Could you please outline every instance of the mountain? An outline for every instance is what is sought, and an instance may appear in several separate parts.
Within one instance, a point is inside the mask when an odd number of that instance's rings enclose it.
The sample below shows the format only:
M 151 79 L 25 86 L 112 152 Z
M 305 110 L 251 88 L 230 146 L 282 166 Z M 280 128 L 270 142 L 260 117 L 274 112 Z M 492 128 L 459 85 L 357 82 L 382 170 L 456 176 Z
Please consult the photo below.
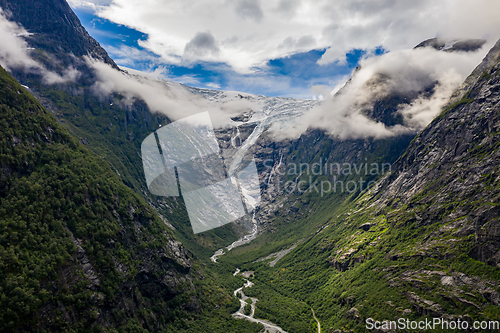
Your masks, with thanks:
M 161 126 L 171 122 L 164 114 L 152 112 L 145 101 L 139 98 L 119 93 L 104 94 L 96 93 L 99 73 L 87 61 L 88 57 L 104 62 L 119 73 L 130 75 L 119 69 L 103 48 L 88 34 L 65 0 L 18 1 L 2 0 L 0 6 L 10 19 L 23 26 L 29 33 L 25 38 L 28 46 L 34 50 L 28 50 L 30 56 L 42 64 L 50 71 L 63 75 L 69 67 L 78 71 L 78 76 L 74 79 L 62 83 L 48 84 L 43 76 L 27 71 L 23 68 L 10 68 L 12 75 L 21 83 L 29 88 L 31 92 L 45 108 L 55 115 L 60 123 L 67 128 L 70 133 L 89 149 L 105 159 L 120 178 L 125 185 L 131 188 L 159 211 L 162 217 L 172 225 L 177 236 L 183 241 L 191 243 L 190 249 L 198 256 L 210 257 L 202 243 L 214 248 L 235 240 L 247 230 L 238 225 L 228 225 L 216 231 L 210 231 L 196 238 L 192 233 L 187 213 L 182 200 L 152 196 L 148 192 L 144 179 L 142 160 L 140 154 L 142 140 Z M 168 82 L 164 85 L 168 92 Z
M 499 156 L 498 126 L 500 126 L 498 108 L 500 98 L 498 93 L 500 65 L 498 61 L 500 40 L 478 68 L 483 70 L 480 77 L 472 84 L 461 99 L 449 105 L 437 119 L 415 139 L 413 143 L 395 165 L 395 171 L 380 184 L 383 189 L 378 203 L 390 207 L 395 200 L 407 205 L 411 203 L 420 208 L 405 210 L 414 213 L 419 226 L 430 225 L 436 222 L 451 223 L 447 233 L 464 236 L 474 235 L 469 254 L 472 258 L 495 266 L 500 263 L 500 255 L 498 239 L 498 218 L 500 212 L 496 206 L 499 194 L 497 184 L 498 179 L 496 175 Z M 496 63 L 489 63 L 491 58 L 497 58 Z M 419 210 L 427 206 L 424 214 Z
M 187 251 L 172 237 L 171 233 L 142 199 L 123 186 L 107 165 L 80 145 L 16 82 L 2 68 L 1 72 L 2 162 L 1 200 L 2 242 L 2 329 L 39 327 L 77 330 L 96 320 L 118 322 L 127 318 L 133 319 L 135 313 L 149 302 L 141 297 L 152 297 L 161 286 L 163 302 L 171 300 L 183 290 L 193 289 L 191 273 L 192 261 Z M 120 316 L 115 308 L 127 308 Z M 136 292 L 143 295 L 137 298 Z
M 32 7 L 26 2 L 3 0 L 0 4 L 13 13 L 10 17 L 34 34 L 26 39 L 29 45 L 37 49 L 32 55 L 44 54 L 43 59 L 62 59 L 81 71 L 82 76 L 74 82 L 62 84 L 48 85 L 39 78 L 21 71 L 13 71 L 14 76 L 22 83 L 30 87 L 31 91 L 46 108 L 55 114 L 60 122 L 77 138 L 91 150 L 106 159 L 125 184 L 142 196 L 175 228 L 174 234 L 199 257 L 207 259 L 216 250 L 233 242 L 252 228 L 252 221 L 247 218 L 230 225 L 195 236 L 191 231 L 186 210 L 182 201 L 150 195 L 145 185 L 140 154 L 140 144 L 149 134 L 170 121 L 164 114 L 151 112 L 147 102 L 143 98 L 125 93 L 96 94 L 97 73 L 82 56 L 90 55 L 115 67 L 103 49 L 89 36 L 67 4 L 61 0 L 46 0 L 37 2 Z M 234 128 L 219 131 L 218 136 L 221 149 L 231 148 L 230 142 L 237 142 L 237 147 L 248 147 L 247 156 L 255 156 L 263 189 L 263 200 L 253 222 L 258 224 L 262 234 L 283 228 L 283 224 L 297 220 L 289 214 L 291 208 L 303 214 L 314 209 L 321 199 L 309 193 L 302 204 L 302 195 L 290 195 L 277 186 L 291 180 L 293 176 L 283 177 L 276 173 L 278 165 L 326 163 L 377 164 L 392 163 L 401 155 L 415 135 L 416 131 L 382 140 L 369 139 L 343 140 L 332 138 L 321 131 L 310 131 L 293 140 L 276 140 L 269 130 L 269 126 L 286 118 L 291 121 L 320 103 L 313 101 L 306 101 L 287 98 L 275 98 L 184 87 L 188 91 L 216 105 L 243 100 L 256 104 L 246 119 L 236 119 Z M 422 90 L 403 94 L 394 93 L 378 99 L 370 109 L 365 110 L 367 117 L 390 127 L 403 123 L 399 108 L 433 91 L 432 85 Z M 325 199 L 333 203 L 342 201 L 352 194 L 336 193 Z M 344 182 L 361 180 L 359 175 L 340 176 Z M 295 225 L 309 235 L 318 225 L 307 227 Z M 365 176 L 367 183 L 380 178 L 381 174 Z M 312 182 L 321 179 L 314 175 L 302 175 L 301 180 L 312 178 Z M 176 84 L 164 81 L 166 94 Z M 388 79 L 379 77 L 374 79 L 372 83 Z M 143 82 L 146 78 L 135 76 L 137 80 Z M 292 236 L 290 244 L 295 241 Z
M 272 267 L 253 256 L 231 258 L 235 262 L 247 262 L 240 268 L 256 272 L 253 282 L 260 287 L 249 295 L 266 301 L 259 304 L 262 318 L 271 318 L 287 330 L 286 314 L 273 307 L 272 301 L 265 298 L 266 293 L 273 293 L 275 299 L 292 299 L 297 314 L 309 307 L 313 308 L 323 327 L 329 327 L 332 332 L 364 331 L 370 318 L 381 322 L 385 320 L 431 320 L 436 317 L 451 321 L 466 321 L 470 332 L 474 321 L 496 321 L 500 313 L 499 226 L 499 183 L 498 168 L 500 155 L 499 108 L 500 64 L 499 41 L 468 79 L 468 89 L 461 99 L 448 105 L 438 117 L 412 141 L 402 156 L 393 164 L 391 173 L 387 175 L 373 188 L 352 201 L 335 206 L 325 207 L 321 212 L 301 218 L 317 220 L 322 226 L 316 233 L 299 243 Z M 406 329 L 393 327 L 384 331 L 397 331 Z
M 202 272 L 200 265 L 190 252 L 173 236 L 172 231 L 150 206 L 141 197 L 125 186 L 106 162 L 79 143 L 17 82 L 0 67 L 0 164 L 1 168 L 0 189 L 0 331 L 68 332 L 117 330 L 131 332 L 157 331 L 172 332 L 191 332 L 224 331 L 229 328 L 239 331 L 254 331 L 259 328 L 247 323 L 230 319 L 230 313 L 238 308 L 237 302 L 216 283 L 212 275 Z
M 464 52 L 471 52 L 476 51 L 482 47 L 487 41 L 483 39 L 467 39 L 463 40 L 457 39 L 451 39 L 433 38 L 422 42 L 415 47 L 416 48 L 431 47 L 437 50 L 441 50 L 447 52 L 461 51 Z
M 258 300 L 254 317 L 268 320 L 291 332 L 316 332 L 314 317 L 329 329 L 364 331 L 365 319 L 420 318 L 435 316 L 451 319 L 490 319 L 498 317 L 498 259 L 496 127 L 499 43 L 453 96 L 445 111 L 420 134 L 415 130 L 383 139 L 335 138 L 321 130 L 309 130 L 296 139 L 281 140 L 273 136 L 270 126 L 297 119 L 320 102 L 193 88 L 166 81 L 149 79 L 117 67 L 97 42 L 90 37 L 64 0 L 13 1 L 0 0 L 0 6 L 33 35 L 26 36 L 31 56 L 58 73 L 69 67 L 76 68 L 82 76 L 61 84 L 48 84 L 41 77 L 14 67 L 11 72 L 48 111 L 44 109 L 4 71 L 4 100 L 5 116 L 2 144 L 2 222 L 5 226 L 2 241 L 5 272 L 0 305 L 4 306 L 3 329 L 63 331 L 73 330 L 258 332 L 263 327 L 231 317 L 240 303 L 231 294 L 247 281 L 235 268 L 241 269 L 255 285 L 243 289 L 245 294 Z M 143 139 L 171 120 L 165 114 L 152 112 L 146 96 L 126 91 L 99 92 L 100 74 L 85 58 L 89 55 L 106 63 L 121 80 L 134 84 L 155 82 L 166 96 L 177 90 L 218 107 L 241 102 L 248 110 L 233 118 L 233 127 L 217 130 L 216 136 L 224 157 L 230 159 L 234 147 L 245 151 L 241 164 L 254 155 L 262 186 L 262 204 L 253 216 L 205 233 L 193 235 L 182 199 L 150 195 L 145 183 L 140 149 Z M 404 124 L 399 108 L 432 95 L 437 83 L 431 83 L 405 93 L 386 91 L 362 111 L 365 117 L 389 127 Z M 444 41 L 433 39 L 417 45 L 446 51 L 469 52 L 481 47 L 485 41 Z M 379 181 L 375 187 L 324 193 L 312 186 L 323 181 L 372 184 Z M 226 248 L 254 227 L 259 236 L 246 246 Z M 367 84 L 381 88 L 392 78 L 377 72 Z M 285 183 L 307 183 L 307 191 L 287 191 Z M 315 172 L 309 166 L 342 166 L 333 173 Z M 208 259 L 221 247 L 225 252 L 215 264 Z M 372 164 L 389 170 L 368 171 Z M 24 324 L 18 313 L 33 320 Z M 346 173 L 344 163 L 355 167 Z M 287 172 L 293 164 L 300 169 Z M 34 230 L 26 231 L 32 220 Z
M 189 228 L 186 210 L 174 200 L 167 200 L 166 213 L 160 216 L 150 203 L 151 197 L 143 193 L 143 175 L 139 141 L 133 140 L 135 135 L 146 136 L 168 120 L 165 116 L 151 113 L 144 102 L 138 101 L 131 107 L 119 104 L 122 97 L 117 94 L 104 98 L 93 92 L 96 77 L 84 57 L 89 56 L 102 60 L 114 69 L 118 68 L 98 43 L 89 36 L 65 1 L 4 1 L 0 4 L 5 13 L 31 33 L 26 38 L 31 56 L 50 70 L 59 73 L 68 67 L 76 68 L 81 75 L 75 80 L 57 84 L 47 84 L 41 76 L 20 68 L 10 68 L 23 86 L 2 69 L 0 75 L 2 131 L 1 140 L 0 222 L 2 226 L 1 257 L 2 274 L 0 331 L 103 331 L 224 332 L 228 331 L 255 332 L 260 330 L 259 325 L 232 319 L 231 314 L 239 308 L 239 302 L 227 290 L 235 281 L 229 278 L 222 280 L 202 266 L 198 259 L 172 235 L 177 231 L 167 220 L 175 220 Z M 112 123 L 117 124 L 112 131 L 102 125 Z
M 80 57 L 85 56 L 90 56 L 100 60 L 116 68 L 118 68 L 114 62 L 108 55 L 104 49 L 89 35 L 65 0 L 38 0 L 34 1 L 24 0 L 8 1 L 10 0 L 0 0 L 0 6 L 8 15 L 9 19 L 20 24 L 33 35 L 27 37 L 29 45 L 34 48 L 42 50 L 50 54 L 57 55 L 56 59 L 62 63 L 63 67 L 74 63 L 72 56 Z M 49 62 L 50 57 L 47 58 L 41 57 L 45 62 Z
M 322 194 L 315 190 L 289 193 L 283 185 L 291 181 L 296 183 L 303 181 L 310 185 L 323 182 L 349 184 L 364 182 L 365 185 L 376 181 L 383 176 L 383 172 L 373 172 L 365 171 L 365 166 L 377 165 L 381 169 L 391 169 L 393 164 L 404 152 L 417 133 L 417 129 L 411 129 L 387 138 L 339 138 L 319 130 L 310 129 L 297 139 L 277 140 L 273 137 L 272 132 L 264 132 L 250 150 L 256 158 L 261 178 L 263 200 L 255 216 L 263 237 L 256 240 L 259 253 L 277 251 L 315 233 L 320 228 L 324 227 L 324 222 L 317 219 L 306 219 L 307 215 L 325 210 L 327 206 L 339 207 L 345 201 L 352 201 L 362 192 L 359 187 L 352 191 L 331 191 Z M 417 101 L 431 98 L 439 84 L 435 79 L 428 79 L 422 72 L 419 79 L 428 82 L 417 89 L 402 90 L 391 88 L 396 79 L 381 71 L 375 71 L 365 85 L 378 88 L 382 92 L 363 109 L 363 115 L 374 122 L 378 122 L 389 128 L 396 126 L 406 125 L 401 109 Z M 324 172 L 320 175 L 312 170 L 285 175 L 291 165 L 299 168 L 301 164 L 310 166 L 317 165 L 330 166 L 340 164 L 341 168 L 358 167 L 358 171 Z M 476 51 L 484 44 L 485 40 L 463 40 L 461 45 L 473 45 L 466 50 L 460 47 L 440 51 L 453 52 Z M 333 99 L 350 89 L 360 72 L 362 67 L 358 67 L 342 89 L 337 92 Z M 244 253 L 246 249 L 242 248 L 235 251 Z M 428 43 L 422 42 L 415 50 Z

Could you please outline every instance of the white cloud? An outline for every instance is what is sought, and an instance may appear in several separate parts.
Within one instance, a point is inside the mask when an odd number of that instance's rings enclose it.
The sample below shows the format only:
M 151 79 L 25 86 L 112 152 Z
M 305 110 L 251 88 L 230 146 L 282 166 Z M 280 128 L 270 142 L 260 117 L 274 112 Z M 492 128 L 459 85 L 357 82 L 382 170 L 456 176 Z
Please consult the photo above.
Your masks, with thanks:
M 133 67 L 142 64 L 146 63 L 152 66 L 156 66 L 164 64 L 163 61 L 153 54 L 145 50 L 141 50 L 137 48 L 121 44 L 122 45 L 117 46 L 109 45 L 103 45 L 112 58 L 116 62 L 124 66 Z
M 420 130 L 426 126 L 439 114 L 453 92 L 479 63 L 491 46 L 490 44 L 483 47 L 480 51 L 463 53 L 437 51 L 431 48 L 423 48 L 412 50 L 395 51 L 378 57 L 367 58 L 361 61 L 361 66 L 353 75 L 349 82 L 333 96 L 323 87 L 315 87 L 315 93 L 324 96 L 329 96 L 324 103 L 314 108 L 291 126 L 283 130 L 275 131 L 275 136 L 279 139 L 299 136 L 309 128 L 319 128 L 340 139 L 355 138 L 382 138 Z M 421 95 L 410 104 L 400 106 L 398 112 L 402 114 L 404 119 L 404 124 L 389 127 L 369 116 L 376 102 L 393 95 L 410 95 L 428 90 L 435 82 L 436 84 L 430 94 L 425 96 Z
M 210 116 L 214 127 L 225 127 L 232 123 L 231 117 L 238 115 L 252 107 L 247 100 L 243 100 L 235 101 L 231 100 L 219 102 L 210 101 L 203 97 L 193 93 L 184 86 L 177 83 L 160 80 L 164 75 L 157 73 L 144 73 L 128 69 L 125 71 L 118 71 L 106 64 L 87 57 L 88 64 L 94 69 L 98 79 L 93 88 L 96 95 L 104 96 L 108 96 L 112 93 L 118 93 L 126 97 L 120 102 L 130 106 L 137 99 L 141 99 L 146 103 L 151 111 L 165 114 L 173 121 L 206 111 L 210 111 Z
M 63 75 L 53 72 L 49 71 L 43 68 L 43 67 L 44 66 L 40 67 L 42 75 L 44 79 L 47 84 L 56 84 L 70 82 L 74 82 L 80 77 L 81 73 L 77 70 L 73 68 L 69 68 L 65 70 L 62 74 Z
M 15 68 L 22 68 L 27 71 L 41 75 L 46 83 L 51 84 L 61 83 L 76 80 L 80 74 L 75 68 L 69 68 L 62 73 L 62 75 L 49 71 L 41 64 L 32 59 L 29 55 L 29 48 L 23 37 L 24 36 L 28 36 L 31 34 L 16 23 L 8 20 L 5 16 L 1 8 L 0 9 L 0 35 L 2 39 L 0 43 L 0 65 L 7 70 Z
M 200 34 L 210 31 L 209 59 L 227 64 L 240 73 L 250 73 L 254 67 L 263 67 L 268 60 L 316 48 L 329 48 L 318 63 L 344 62 L 346 53 L 355 48 L 370 50 L 382 45 L 386 50 L 393 51 L 411 48 L 423 40 L 436 36 L 449 36 L 461 38 L 499 38 L 500 22 L 496 17 L 500 9 L 500 2 L 496 0 L 433 0 L 411 1 L 381 0 L 268 0 L 264 1 L 252 0 L 193 0 L 189 1 L 179 0 L 69 0 L 74 8 L 93 8 L 99 16 L 148 34 L 148 39 L 140 42 L 142 46 L 159 55 L 168 63 L 179 64 L 185 61 L 207 60 L 207 52 L 185 52 L 189 45 Z
M 93 0 L 89 1 L 85 0 L 68 0 L 68 4 L 69 3 L 71 7 L 76 8 L 83 10 L 95 11 L 99 9 L 100 6 L 110 5 L 112 2 L 112 0 Z
M 12 67 L 19 67 L 38 68 L 40 65 L 28 56 L 28 47 L 22 36 L 26 36 L 28 33 L 23 28 L 18 26 L 17 24 L 6 19 L 6 18 L 0 8 L 0 35 L 2 36 L 2 40 L 0 44 L 0 63 L 4 68 L 8 69 Z
M 219 84 L 215 83 L 210 83 L 206 84 L 207 88 L 214 89 L 219 89 L 222 87 Z
M 426 126 L 441 112 L 443 107 L 448 103 L 451 95 L 464 80 L 464 76 L 459 73 L 453 68 L 450 68 L 439 73 L 431 74 L 438 82 L 438 83 L 434 89 L 434 93 L 430 96 L 421 96 L 409 104 L 400 106 L 399 111 L 403 116 L 408 127 L 413 129 L 420 130 Z

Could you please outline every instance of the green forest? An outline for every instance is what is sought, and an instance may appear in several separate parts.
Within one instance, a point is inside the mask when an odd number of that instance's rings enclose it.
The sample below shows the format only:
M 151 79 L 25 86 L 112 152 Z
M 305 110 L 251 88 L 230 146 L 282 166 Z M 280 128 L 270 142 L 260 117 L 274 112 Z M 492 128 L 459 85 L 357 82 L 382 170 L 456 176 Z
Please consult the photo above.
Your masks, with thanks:
M 6 332 L 20 329 L 30 331 L 96 332 L 114 330 L 121 332 L 143 332 L 145 326 L 154 331 L 175 332 L 227 332 L 227 326 L 242 332 L 256 332 L 258 325 L 230 319 L 230 314 L 239 307 L 239 302 L 218 286 L 215 277 L 207 279 L 194 257 L 175 240 L 170 229 L 165 225 L 151 207 L 131 189 L 126 187 L 107 163 L 79 143 L 14 79 L 4 69 L 0 69 L 0 162 L 1 170 L 0 193 L 0 331 Z

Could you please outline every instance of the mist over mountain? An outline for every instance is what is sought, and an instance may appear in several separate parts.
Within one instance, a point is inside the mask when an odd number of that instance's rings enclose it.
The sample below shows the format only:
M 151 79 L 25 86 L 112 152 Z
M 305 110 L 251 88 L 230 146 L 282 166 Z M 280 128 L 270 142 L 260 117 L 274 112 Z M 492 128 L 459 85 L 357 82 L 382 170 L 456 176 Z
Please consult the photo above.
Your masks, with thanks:
M 364 332 L 368 320 L 421 320 L 437 318 L 466 321 L 471 328 L 475 321 L 494 322 L 500 313 L 500 244 L 498 240 L 498 134 L 500 42 L 482 39 L 430 38 L 413 48 L 363 56 L 349 79 L 337 88 L 315 88 L 323 100 L 307 100 L 192 87 L 168 80 L 157 73 L 145 73 L 117 66 L 98 42 L 91 37 L 65 0 L 0 0 L 0 63 L 1 115 L 0 184 L 0 275 L 0 327 L 1 331 L 68 332 L 260 332 L 264 329 L 283 332 Z M 256 210 L 231 224 L 194 235 L 184 197 L 155 196 L 148 189 L 143 168 L 142 141 L 160 128 L 204 111 L 209 112 L 225 173 L 230 174 L 256 162 L 261 198 Z M 209 32 L 196 34 L 183 49 L 193 59 L 218 56 L 224 50 Z M 235 5 L 240 19 L 256 25 L 266 21 L 268 15 L 254 3 L 242 1 Z M 288 42 L 308 45 L 308 38 Z M 321 59 L 335 56 L 331 49 Z
M 471 40 L 468 45 L 466 40 L 454 48 L 450 47 L 444 50 L 444 46 L 430 48 L 426 47 L 430 42 L 419 44 L 414 50 L 397 51 L 363 60 L 353 75 L 343 88 L 333 94 L 325 93 L 327 97 L 324 104 L 316 108 L 299 120 L 294 126 L 281 136 L 298 136 L 309 128 L 319 128 L 334 136 L 345 138 L 373 137 L 378 138 L 393 136 L 408 132 L 416 132 L 428 125 L 433 118 L 437 116 L 452 94 L 484 56 L 485 51 L 480 48 L 487 42 Z M 380 100 L 399 100 L 399 104 L 390 116 L 378 121 L 375 113 Z

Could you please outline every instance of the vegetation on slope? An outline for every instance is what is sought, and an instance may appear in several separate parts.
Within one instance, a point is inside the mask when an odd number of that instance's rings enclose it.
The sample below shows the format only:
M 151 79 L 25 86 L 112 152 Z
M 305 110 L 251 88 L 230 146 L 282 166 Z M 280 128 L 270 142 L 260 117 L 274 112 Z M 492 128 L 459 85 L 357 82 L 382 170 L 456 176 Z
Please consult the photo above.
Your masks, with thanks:
M 500 246 L 498 239 L 500 185 L 499 181 L 500 149 L 500 122 L 499 101 L 500 64 L 497 62 L 476 79 L 460 102 L 452 104 L 427 128 L 414 139 L 406 152 L 393 166 L 393 172 L 368 193 L 361 194 L 356 200 L 347 200 L 330 208 L 328 201 L 318 202 L 325 207 L 303 217 L 302 224 L 318 222 L 323 227 L 318 233 L 307 238 L 273 267 L 269 267 L 268 263 L 255 261 L 260 253 L 256 250 L 247 256 L 231 253 L 221 260 L 255 272 L 255 293 L 250 295 L 259 298 L 259 307 L 285 329 L 290 329 L 288 316 L 290 310 L 272 303 L 277 299 L 293 299 L 295 311 L 299 311 L 304 303 L 313 308 L 323 327 L 345 331 L 364 332 L 367 318 L 378 320 L 419 320 L 437 318 L 467 321 L 471 327 L 474 320 L 497 321 L 500 315 Z M 270 293 L 282 295 L 269 300 L 265 296 Z M 310 327 L 296 332 L 311 332 Z
M 205 279 L 188 251 L 174 239 L 172 232 L 145 201 L 125 185 L 104 161 L 90 152 L 80 144 L 18 83 L 4 70 L 0 69 L 0 272 L 0 331 L 92 331 L 115 330 L 126 332 L 161 331 L 169 332 L 216 331 L 225 332 L 227 327 L 246 332 L 258 331 L 258 325 L 232 320 L 229 314 L 238 308 L 238 302 L 214 283 L 215 277 Z

